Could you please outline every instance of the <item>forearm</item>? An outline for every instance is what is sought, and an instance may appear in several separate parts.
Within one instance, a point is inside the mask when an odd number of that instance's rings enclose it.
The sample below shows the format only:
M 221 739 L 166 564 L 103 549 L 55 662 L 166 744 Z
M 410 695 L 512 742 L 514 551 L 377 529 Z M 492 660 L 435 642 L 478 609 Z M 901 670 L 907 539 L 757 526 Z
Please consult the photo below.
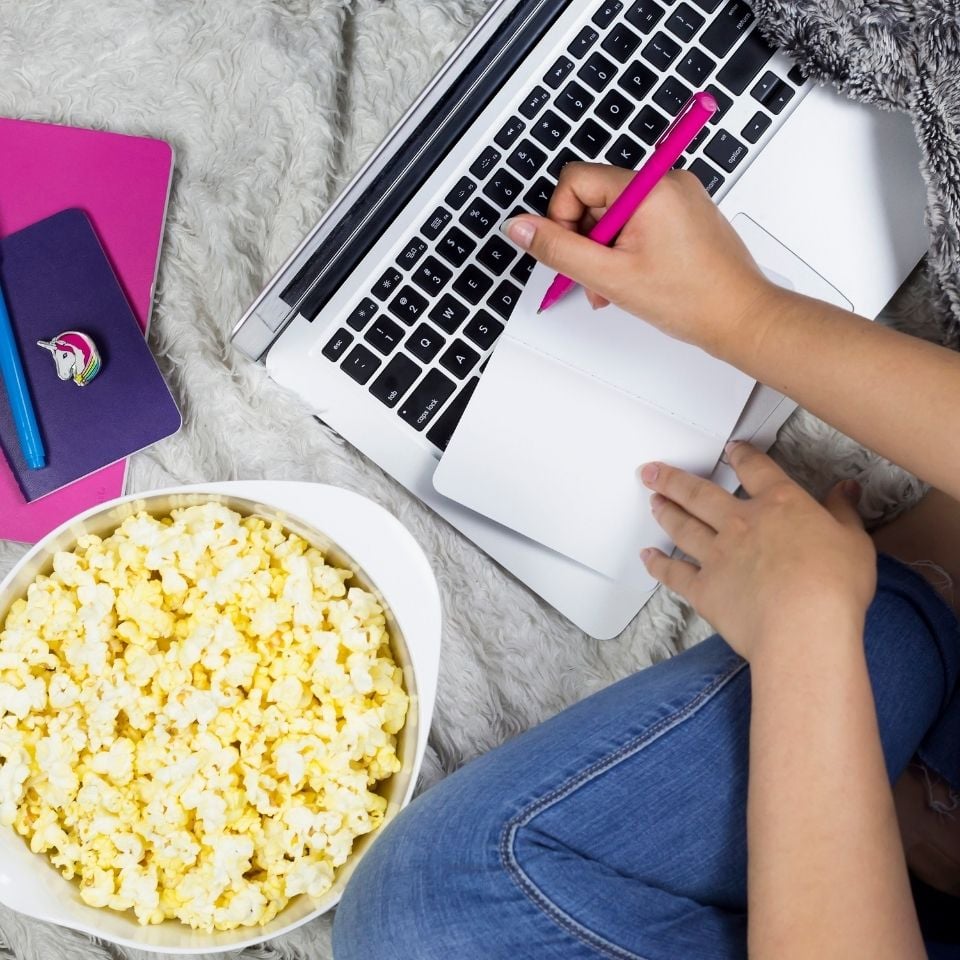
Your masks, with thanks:
M 749 939 L 751 960 L 840 960 L 911 960 L 925 957 L 911 896 L 879 735 L 859 626 L 851 623 L 844 628 L 786 627 L 794 636 L 780 636 L 751 661 L 752 691 L 748 833 L 749 865 Z
M 741 333 L 717 352 L 724 359 L 786 395 L 843 432 L 960 500 L 960 442 L 950 418 L 940 413 L 960 409 L 960 354 L 872 323 L 849 312 L 801 295 L 781 291 L 742 324 Z

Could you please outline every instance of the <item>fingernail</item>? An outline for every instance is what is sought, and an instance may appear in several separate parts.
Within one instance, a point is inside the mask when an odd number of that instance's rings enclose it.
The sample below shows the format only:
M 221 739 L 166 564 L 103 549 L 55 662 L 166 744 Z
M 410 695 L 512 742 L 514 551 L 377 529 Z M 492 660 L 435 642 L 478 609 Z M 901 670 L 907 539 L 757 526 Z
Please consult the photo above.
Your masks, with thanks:
M 665 502 L 665 498 L 661 495 L 655 492 L 650 499 L 651 512 L 655 515 L 659 513 Z
M 525 250 L 529 248 L 533 240 L 536 231 L 536 227 L 531 221 L 515 218 L 510 218 L 501 225 L 501 231 L 519 247 Z
M 645 548 L 640 551 L 640 556 L 641 560 L 645 563 L 649 562 L 654 553 L 654 550 L 650 548 Z
M 846 498 L 855 504 L 859 502 L 862 488 L 856 480 L 851 479 L 844 481 L 841 485 L 841 491 Z
M 645 484 L 649 486 L 656 482 L 660 471 L 659 463 L 649 463 L 642 466 L 640 472 L 641 479 Z
M 725 445 L 724 450 L 724 455 L 729 457 L 734 450 L 740 445 L 740 441 L 730 441 Z

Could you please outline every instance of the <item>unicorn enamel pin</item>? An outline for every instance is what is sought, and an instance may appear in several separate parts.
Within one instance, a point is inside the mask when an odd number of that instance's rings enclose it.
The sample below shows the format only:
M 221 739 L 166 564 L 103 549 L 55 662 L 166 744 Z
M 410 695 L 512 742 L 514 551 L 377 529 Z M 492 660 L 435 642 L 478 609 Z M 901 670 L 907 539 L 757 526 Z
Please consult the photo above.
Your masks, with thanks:
M 37 341 L 37 345 L 47 350 L 52 354 L 59 379 L 64 380 L 72 379 L 79 386 L 83 387 L 96 377 L 101 368 L 101 359 L 93 340 L 86 335 L 77 331 L 66 331 L 49 341 Z

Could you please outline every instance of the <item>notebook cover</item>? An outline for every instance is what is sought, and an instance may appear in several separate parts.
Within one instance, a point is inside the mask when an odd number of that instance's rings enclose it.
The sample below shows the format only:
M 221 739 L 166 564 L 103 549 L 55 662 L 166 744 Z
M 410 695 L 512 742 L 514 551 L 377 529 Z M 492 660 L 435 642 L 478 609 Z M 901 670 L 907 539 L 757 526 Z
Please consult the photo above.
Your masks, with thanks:
M 65 208 L 79 207 L 87 213 L 139 324 L 145 332 L 149 319 L 173 163 L 171 147 L 160 140 L 0 117 L 0 155 L 3 159 L 3 177 L 0 181 L 0 236 L 8 235 Z M 34 543 L 56 526 L 85 509 L 122 494 L 126 463 L 117 463 L 33 503 L 27 503 L 4 459 L 0 456 L 0 538 Z
M 128 303 L 85 213 L 76 209 L 60 212 L 0 241 L 0 278 L 47 454 L 47 466 L 31 471 L 23 461 L 5 391 L 0 392 L 0 445 L 26 499 L 32 502 L 162 439 L 180 429 L 180 415 Z M 99 348 L 101 368 L 90 384 L 80 387 L 72 379 L 60 380 L 52 353 L 38 345 L 68 330 L 87 334 Z

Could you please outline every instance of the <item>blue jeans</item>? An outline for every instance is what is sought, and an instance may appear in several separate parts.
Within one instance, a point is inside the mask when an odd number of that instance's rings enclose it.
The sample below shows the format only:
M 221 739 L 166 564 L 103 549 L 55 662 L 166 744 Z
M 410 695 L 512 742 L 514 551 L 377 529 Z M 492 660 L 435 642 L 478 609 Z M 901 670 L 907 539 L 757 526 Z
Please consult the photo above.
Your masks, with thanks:
M 728 960 L 746 957 L 746 811 L 750 678 L 748 665 L 716 636 L 681 655 L 624 679 L 474 761 L 420 796 L 390 825 L 361 862 L 338 909 L 334 929 L 335 960 L 687 960 Z M 960 790 L 960 630 L 952 612 L 919 576 L 894 560 L 879 558 L 879 588 L 867 618 L 866 649 L 889 777 L 894 781 L 916 755 Z

